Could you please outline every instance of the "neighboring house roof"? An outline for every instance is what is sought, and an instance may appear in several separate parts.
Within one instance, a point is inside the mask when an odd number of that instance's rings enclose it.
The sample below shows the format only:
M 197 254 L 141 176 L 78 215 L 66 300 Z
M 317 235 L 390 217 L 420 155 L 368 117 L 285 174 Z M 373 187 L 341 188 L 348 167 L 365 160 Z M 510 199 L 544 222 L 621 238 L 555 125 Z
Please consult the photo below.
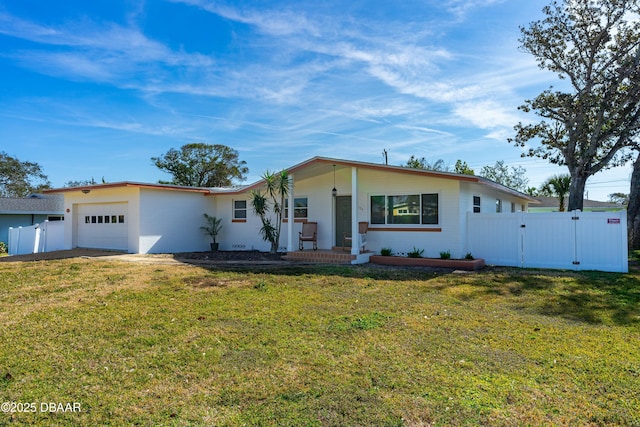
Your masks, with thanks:
M 584 199 L 583 202 L 583 208 L 597 208 L 608 209 L 615 208 L 619 209 L 624 208 L 624 206 L 616 203 L 599 201 Z M 559 208 L 559 201 L 557 197 L 540 196 L 535 198 L 541 203 L 534 208 Z M 568 196 L 565 200 L 565 206 L 568 202 Z
M 303 173 L 309 176 L 317 174 L 326 173 L 326 166 L 353 167 L 398 173 L 476 183 L 498 190 L 529 201 L 529 203 L 538 204 L 538 200 L 526 194 L 509 188 L 483 177 L 478 176 L 411 168 L 402 166 L 396 166 L 362 162 L 316 156 L 303 162 L 286 169 L 288 173 L 296 175 Z M 45 190 L 46 193 L 59 193 L 75 191 L 91 191 L 91 189 L 97 189 L 123 187 L 136 187 L 166 190 L 199 192 L 212 195 L 219 194 L 238 194 L 264 186 L 264 179 L 249 185 L 224 188 L 210 188 L 179 186 L 175 185 L 142 183 L 126 181 L 122 182 Z
M 25 198 L 0 198 L 0 214 L 62 214 L 64 211 L 64 198 L 60 195 L 51 195 L 35 194 Z

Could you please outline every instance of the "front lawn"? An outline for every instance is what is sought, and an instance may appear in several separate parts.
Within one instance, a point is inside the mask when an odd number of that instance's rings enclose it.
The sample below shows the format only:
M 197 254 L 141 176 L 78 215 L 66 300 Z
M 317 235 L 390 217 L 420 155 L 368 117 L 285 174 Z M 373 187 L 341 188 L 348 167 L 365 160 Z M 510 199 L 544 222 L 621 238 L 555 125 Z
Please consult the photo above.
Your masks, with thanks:
M 174 426 L 247 425 L 334 426 L 381 425 L 640 425 L 640 274 L 569 273 L 498 269 L 469 274 L 437 274 L 414 270 L 356 267 L 316 267 L 214 271 L 192 266 L 147 265 L 79 259 L 0 264 L 0 402 L 13 402 L 0 417 L 0 425 L 114 425 Z M 52 412 L 49 403 L 63 404 Z

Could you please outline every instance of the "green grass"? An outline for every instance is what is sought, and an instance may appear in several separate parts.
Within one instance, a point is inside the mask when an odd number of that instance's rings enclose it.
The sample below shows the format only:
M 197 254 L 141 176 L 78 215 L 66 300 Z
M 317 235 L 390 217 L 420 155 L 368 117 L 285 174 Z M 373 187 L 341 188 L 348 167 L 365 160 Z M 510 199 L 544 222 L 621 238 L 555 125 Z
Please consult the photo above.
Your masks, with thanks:
M 213 271 L 191 266 L 158 266 L 77 259 L 31 263 L 2 263 L 0 271 L 0 401 L 41 402 L 80 402 L 80 413 L 0 413 L 0 425 L 104 425 L 183 426 L 218 425 L 309 426 L 546 425 L 640 425 L 640 274 L 636 271 L 628 275 L 499 269 L 473 274 L 433 274 L 421 270 L 350 267 L 318 267 Z

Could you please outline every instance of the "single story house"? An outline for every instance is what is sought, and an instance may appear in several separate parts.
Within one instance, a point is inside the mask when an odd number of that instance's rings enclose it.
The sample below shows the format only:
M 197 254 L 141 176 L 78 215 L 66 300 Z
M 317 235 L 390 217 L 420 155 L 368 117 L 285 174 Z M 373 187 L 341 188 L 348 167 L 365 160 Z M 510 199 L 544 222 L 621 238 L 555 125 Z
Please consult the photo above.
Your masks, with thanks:
M 606 202 L 584 199 L 583 202 L 583 212 L 613 212 L 622 210 L 627 208 L 623 205 L 611 202 Z M 537 196 L 536 199 L 539 203 L 533 206 L 529 206 L 528 212 L 532 213 L 549 212 L 559 212 L 559 200 L 557 197 L 541 196 Z M 568 194 L 565 200 L 565 210 L 568 203 Z
M 34 225 L 46 221 L 58 221 L 64 219 L 64 198 L 62 195 L 54 194 L 45 195 L 41 194 L 33 194 L 25 198 L 0 198 L 0 241 L 8 243 L 8 231 L 10 227 L 16 228 Z
M 306 221 L 318 223 L 317 245 L 319 249 L 330 249 L 342 245 L 344 233 L 356 235 L 359 222 L 368 222 L 367 250 L 376 252 L 387 246 L 397 253 L 405 253 L 415 248 L 426 250 L 423 256 L 436 256 L 442 251 L 450 251 L 453 257 L 463 257 L 466 252 L 466 232 L 467 212 L 526 212 L 530 203 L 537 203 L 534 198 L 481 177 L 321 157 L 315 157 L 287 169 L 291 190 L 287 199 L 279 250 L 290 252 L 298 249 L 298 233 Z M 251 185 L 233 188 L 199 188 L 147 183 L 123 182 L 49 190 L 47 192 L 64 194 L 65 229 L 65 248 L 78 247 L 114 249 L 135 253 L 166 253 L 208 250 L 210 241 L 200 228 L 204 223 L 204 213 L 221 218 L 223 227 L 217 239 L 221 250 L 253 250 L 268 251 L 270 247 L 260 236 L 261 221 L 251 209 L 250 191 L 262 187 L 263 181 Z M 352 247 L 351 254 L 359 254 L 359 247 Z

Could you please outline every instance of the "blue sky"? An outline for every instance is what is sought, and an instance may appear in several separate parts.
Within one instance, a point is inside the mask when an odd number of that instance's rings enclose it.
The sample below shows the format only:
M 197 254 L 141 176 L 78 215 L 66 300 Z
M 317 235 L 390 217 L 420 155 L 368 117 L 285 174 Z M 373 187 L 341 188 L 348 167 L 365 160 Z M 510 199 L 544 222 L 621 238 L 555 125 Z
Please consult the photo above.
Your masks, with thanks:
M 152 165 L 150 158 L 190 142 L 220 143 L 236 148 L 250 170 L 246 183 L 257 181 L 264 170 L 286 168 L 316 155 L 381 163 L 383 149 L 388 151 L 390 164 L 401 165 L 414 155 L 453 166 L 458 158 L 467 162 L 478 173 L 483 165 L 493 165 L 497 159 L 526 169 L 531 186 L 537 186 L 549 176 L 567 170 L 537 159 L 520 158 L 520 150 L 507 143 L 517 121 L 533 121 L 536 117 L 519 112 L 516 107 L 558 81 L 555 76 L 538 68 L 530 55 L 518 51 L 519 27 L 539 18 L 546 0 L 486 0 L 320 1 L 106 0 L 50 2 L 38 0 L 0 1 L 0 151 L 40 164 L 55 187 L 71 180 L 95 180 L 156 182 L 170 178 Z M 614 191 L 628 192 L 630 167 L 615 169 L 592 177 L 587 185 L 589 198 L 603 200 Z

